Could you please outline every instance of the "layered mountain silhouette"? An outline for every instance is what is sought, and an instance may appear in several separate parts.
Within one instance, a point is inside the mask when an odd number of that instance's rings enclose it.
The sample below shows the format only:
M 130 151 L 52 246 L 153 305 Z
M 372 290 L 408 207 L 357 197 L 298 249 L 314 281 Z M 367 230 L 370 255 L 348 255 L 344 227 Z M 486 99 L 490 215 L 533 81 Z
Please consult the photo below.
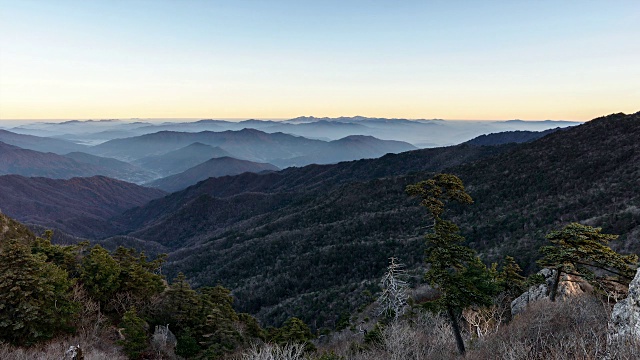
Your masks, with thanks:
M 280 167 L 295 166 L 304 166 L 310 164 L 324 164 L 357 159 L 377 158 L 388 153 L 396 153 L 415 149 L 415 147 L 403 142 L 388 140 L 381 140 L 371 136 L 353 135 L 338 140 L 330 141 L 327 147 L 324 151 L 286 159 L 276 159 L 271 161 Z
M 78 162 L 72 159 L 59 155 L 50 152 L 46 153 L 26 149 L 0 142 L 0 175 L 15 174 L 26 176 L 39 176 L 53 178 L 60 178 L 67 179 L 72 177 L 85 176 L 92 176 L 97 174 L 102 170 L 93 165 Z
M 80 152 L 73 152 L 63 156 L 81 163 L 90 164 L 99 168 L 98 171 L 89 176 L 102 175 L 121 180 L 137 183 L 143 183 L 149 181 L 155 177 L 154 173 L 132 164 L 115 159 L 102 157 Z
M 146 186 L 157 188 L 169 192 L 181 190 L 208 178 L 213 177 L 219 177 L 231 175 L 235 175 L 247 172 L 256 173 L 267 171 L 275 171 L 279 170 L 276 166 L 266 163 L 258 163 L 245 160 L 240 160 L 226 156 L 228 157 L 213 158 L 189 169 L 183 172 L 150 182 Z
M 17 146 L 24 149 L 28 149 L 43 152 L 50 152 L 58 154 L 64 154 L 76 151 L 82 151 L 86 149 L 86 146 L 78 144 L 68 141 L 59 139 L 21 134 L 16 133 L 9 131 L 0 129 L 0 141 L 10 145 Z
M 75 177 L 87 177 L 101 175 L 127 181 L 141 183 L 153 179 L 153 175 L 147 171 L 127 163 L 112 159 L 99 157 L 79 152 L 75 152 L 62 156 L 51 152 L 45 153 L 33 150 L 24 149 L 0 142 L 0 175 L 15 174 L 30 177 L 44 177 L 56 179 L 69 179 Z
M 165 177 L 170 175 L 177 174 L 206 161 L 212 158 L 218 158 L 232 155 L 220 147 L 207 145 L 199 142 L 195 142 L 185 147 L 159 155 L 148 156 L 134 161 L 133 163 L 154 172 L 160 176 Z
M 88 149 L 90 153 L 98 155 L 112 157 L 127 161 L 140 159 L 151 156 L 158 155 L 182 148 L 196 142 L 212 146 L 218 146 L 239 158 L 252 161 L 273 163 L 281 167 L 305 164 L 301 158 L 313 155 L 315 160 L 321 163 L 330 163 L 350 159 L 381 156 L 387 153 L 395 153 L 415 149 L 411 144 L 395 141 L 383 141 L 375 139 L 370 139 L 372 149 L 375 149 L 375 153 L 363 154 L 361 144 L 354 148 L 349 141 L 331 143 L 319 140 L 315 140 L 279 133 L 270 134 L 254 129 L 244 129 L 236 131 L 212 132 L 208 131 L 193 133 L 162 131 L 157 133 L 122 139 L 112 140 Z
M 137 121 L 133 122 L 119 120 L 69 121 L 61 123 L 40 123 L 26 124 L 9 130 L 17 133 L 60 138 L 84 144 L 93 145 L 113 139 L 132 137 L 164 131 L 196 132 L 211 131 L 219 132 L 254 129 L 269 133 L 282 133 L 327 141 L 336 140 L 352 135 L 367 135 L 382 139 L 408 142 L 418 147 L 432 147 L 458 144 L 483 134 L 520 130 L 527 131 L 541 131 L 553 128 L 574 126 L 579 123 L 564 121 L 522 121 L 518 120 L 506 121 L 453 121 L 437 119 L 420 119 L 416 120 L 400 119 L 374 118 L 359 116 L 350 117 L 322 118 L 309 116 L 282 121 L 258 120 L 230 121 L 210 119 L 195 121 Z

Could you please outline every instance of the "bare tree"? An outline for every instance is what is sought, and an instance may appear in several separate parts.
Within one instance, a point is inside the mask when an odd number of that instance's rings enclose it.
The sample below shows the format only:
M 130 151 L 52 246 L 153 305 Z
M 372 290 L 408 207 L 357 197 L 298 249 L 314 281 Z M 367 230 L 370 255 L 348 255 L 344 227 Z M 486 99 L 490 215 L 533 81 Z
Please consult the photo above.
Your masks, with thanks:
M 396 257 L 391 257 L 390 262 L 386 273 L 383 277 L 380 284 L 383 291 L 377 301 L 379 305 L 379 310 L 378 315 L 383 315 L 393 316 L 395 320 L 396 320 L 406 312 L 408 295 L 407 296 L 408 283 L 402 279 L 406 276 L 406 270 L 404 270 L 404 265 L 398 263 Z

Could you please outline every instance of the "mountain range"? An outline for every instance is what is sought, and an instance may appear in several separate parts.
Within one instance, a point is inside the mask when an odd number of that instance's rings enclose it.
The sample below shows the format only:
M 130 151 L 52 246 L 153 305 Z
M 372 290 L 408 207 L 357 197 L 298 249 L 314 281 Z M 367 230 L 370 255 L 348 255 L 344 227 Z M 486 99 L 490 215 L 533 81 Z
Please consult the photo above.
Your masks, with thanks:
M 450 216 L 460 224 L 469 244 L 480 252 L 487 261 L 494 261 L 505 255 L 513 255 L 527 271 L 534 271 L 538 247 L 545 243 L 544 234 L 569 222 L 578 221 L 605 227 L 605 231 L 623 235 L 616 247 L 629 251 L 639 251 L 640 215 L 640 156 L 637 141 L 640 136 L 640 115 L 615 114 L 520 145 L 478 146 L 465 144 L 450 148 L 418 150 L 371 160 L 363 160 L 323 166 L 316 165 L 264 175 L 251 174 L 211 179 L 129 211 L 111 220 L 135 238 L 159 242 L 172 250 L 165 270 L 172 274 L 183 272 L 197 285 L 221 283 L 233 289 L 239 298 L 238 306 L 272 324 L 294 315 L 332 322 L 337 311 L 352 311 L 340 304 L 358 304 L 357 294 L 372 286 L 385 268 L 388 257 L 395 256 L 412 268 L 422 265 L 426 212 L 404 193 L 405 186 L 430 177 L 435 172 L 444 171 L 460 175 L 476 203 L 466 208 L 454 207 Z M 328 307 L 336 311 L 322 313 Z M 477 156 L 464 156 L 469 151 Z
M 0 142 L 0 175 L 7 175 L 12 174 L 30 177 L 44 177 L 56 179 L 69 179 L 75 177 L 89 177 L 97 175 L 101 175 L 121 180 L 138 183 L 149 181 L 155 177 L 152 173 L 131 164 L 114 159 L 100 157 L 80 152 L 74 152 L 64 155 L 60 155 L 50 152 L 46 153 L 22 148 Z
M 112 140 L 90 148 L 86 151 L 96 155 L 111 157 L 126 161 L 132 161 L 173 151 L 197 143 L 220 147 L 239 159 L 260 162 L 272 163 L 280 167 L 285 167 L 293 165 L 306 165 L 312 162 L 328 163 L 365 157 L 375 157 L 390 153 L 395 153 L 415 149 L 413 145 L 396 141 L 384 141 L 369 137 L 359 139 L 355 147 L 350 137 L 345 139 L 329 142 L 318 140 L 314 140 L 282 133 L 269 134 L 255 129 L 244 129 L 237 131 L 227 131 L 219 132 L 205 131 L 196 133 L 165 131 L 135 137 Z M 363 147 L 367 147 L 367 152 L 363 152 Z
M 78 162 L 93 165 L 99 168 L 100 170 L 91 175 L 102 175 L 125 181 L 136 183 L 143 183 L 155 178 L 156 176 L 154 173 L 142 167 L 115 159 L 102 157 L 80 152 L 74 152 L 63 155 L 67 158 L 73 159 Z
M 64 154 L 76 151 L 82 151 L 86 149 L 86 146 L 74 143 L 70 141 L 46 137 L 20 134 L 5 130 L 0 129 L 0 141 L 6 144 L 17 146 L 21 148 L 43 152 L 50 152 L 58 154 Z
M 258 120 L 231 121 L 206 119 L 196 121 L 174 120 L 160 122 L 156 121 L 127 121 L 117 120 L 87 121 L 69 121 L 61 123 L 41 123 L 25 124 L 7 130 L 18 133 L 59 138 L 88 145 L 94 145 L 114 139 L 132 137 L 164 131 L 196 132 L 211 131 L 215 132 L 238 131 L 246 128 L 259 130 L 268 133 L 282 133 L 314 139 L 329 141 L 336 140 L 352 135 L 364 135 L 386 140 L 393 140 L 407 142 L 421 148 L 451 145 L 466 141 L 483 134 L 520 130 L 525 131 L 541 131 L 553 128 L 576 126 L 579 122 L 561 121 L 521 121 L 517 120 L 505 121 L 457 121 L 434 119 L 420 119 L 416 120 L 376 118 L 356 116 L 335 118 L 301 117 L 282 121 Z
M 253 161 L 264 159 L 279 167 L 282 160 L 297 166 L 278 171 L 209 178 L 171 194 L 105 178 L 61 180 L 0 176 L 1 211 L 24 222 L 51 227 L 69 235 L 90 238 L 107 245 L 123 244 L 154 252 L 168 250 L 170 258 L 164 269 L 169 279 L 182 271 L 194 286 L 221 284 L 234 290 L 238 308 L 256 315 L 267 324 L 278 324 L 291 315 L 315 321 L 314 327 L 330 326 L 342 312 L 353 312 L 355 308 L 370 301 L 367 294 L 377 291 L 377 280 L 387 265 L 388 258 L 394 256 L 407 265 L 410 274 L 421 272 L 427 219 L 425 210 L 403 192 L 406 186 L 445 171 L 460 176 L 476 203 L 468 207 L 453 206 L 446 216 L 459 224 L 467 241 L 488 262 L 499 260 L 505 255 L 512 255 L 529 273 L 536 270 L 537 249 L 545 242 L 544 234 L 573 221 L 604 227 L 604 231 L 622 235 L 614 247 L 628 252 L 640 251 L 640 144 L 640 114 L 614 114 L 556 132 L 492 134 L 455 146 L 403 151 L 399 149 L 381 157 L 326 164 L 305 164 L 345 156 L 342 149 L 359 159 L 378 150 L 380 144 L 394 148 L 411 146 L 405 143 L 385 142 L 362 134 L 328 142 L 257 130 L 184 132 L 167 131 L 110 141 L 83 150 L 94 155 L 140 160 L 184 149 L 197 142 L 197 148 L 217 146 L 237 158 Z M 402 120 L 358 118 L 327 119 L 301 118 L 285 122 L 295 126 L 323 121 L 374 127 L 397 126 L 397 132 L 410 131 L 423 125 L 437 129 L 448 124 L 436 119 L 406 123 Z M 557 124 L 552 121 L 526 125 L 543 130 Z M 521 122 L 513 121 L 504 126 L 522 126 Z M 222 125 L 211 119 L 206 126 Z M 419 275 L 410 281 L 421 282 Z

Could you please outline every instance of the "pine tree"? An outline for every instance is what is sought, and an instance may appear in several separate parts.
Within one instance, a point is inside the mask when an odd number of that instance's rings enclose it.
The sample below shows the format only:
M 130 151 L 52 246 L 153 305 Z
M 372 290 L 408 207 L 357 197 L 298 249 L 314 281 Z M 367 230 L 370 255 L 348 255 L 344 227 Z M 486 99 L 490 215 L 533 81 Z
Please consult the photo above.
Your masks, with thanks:
M 450 319 L 458 349 L 461 354 L 466 353 L 458 322 L 457 316 L 464 308 L 474 305 L 490 305 L 492 301 L 492 296 L 497 290 L 497 285 L 486 266 L 482 263 L 473 250 L 462 245 L 464 238 L 460 235 L 458 225 L 441 217 L 445 212 L 447 202 L 454 201 L 463 204 L 472 204 L 472 199 L 466 192 L 462 181 L 454 175 L 448 174 L 438 174 L 431 179 L 408 186 L 406 190 L 409 195 L 421 197 L 421 205 L 427 208 L 433 220 L 433 232 L 426 235 L 427 240 L 426 261 L 430 267 L 425 276 L 433 288 L 440 292 L 440 297 L 429 306 L 436 311 L 444 310 Z
M 54 264 L 46 262 L 46 256 L 42 254 L 32 254 L 30 247 L 15 240 L 11 240 L 3 244 L 0 254 L 0 338 L 18 345 L 30 345 L 40 341 L 48 339 L 60 332 L 71 331 L 71 321 L 79 306 L 70 299 L 70 289 L 73 283 L 68 277 L 66 272 Z
M 125 352 L 130 358 L 134 359 L 138 358 L 140 354 L 148 345 L 148 338 L 145 321 L 138 316 L 135 307 L 128 310 L 124 315 L 120 324 L 124 338 L 124 339 L 119 342 L 123 347 Z
M 171 324 L 177 333 L 181 333 L 188 329 L 192 330 L 204 320 L 201 315 L 201 303 L 198 295 L 196 291 L 192 289 L 183 273 L 179 273 L 167 290 L 162 294 L 162 302 L 160 307 L 159 322 L 165 324 Z
M 207 287 L 200 289 L 199 300 L 200 306 L 199 317 L 204 322 L 195 328 L 195 332 L 201 340 L 201 345 L 208 348 L 208 353 L 216 356 L 220 356 L 226 352 L 232 351 L 242 340 L 241 336 L 234 326 L 239 319 L 235 311 L 232 306 L 233 300 L 228 289 L 221 286 L 215 287 Z
M 148 261 L 146 255 L 142 252 L 138 254 L 135 249 L 122 247 L 117 248 L 113 255 L 113 259 L 118 263 L 121 270 L 119 278 L 120 286 L 118 291 L 129 294 L 138 300 L 147 299 L 153 295 L 161 293 L 165 289 L 165 285 L 162 275 L 160 275 L 160 269 L 166 258 L 166 254 L 162 254 L 152 261 Z
M 618 239 L 617 235 L 601 233 L 601 229 L 576 223 L 572 223 L 557 231 L 553 231 L 547 235 L 547 239 L 551 242 L 552 246 L 544 246 L 539 249 L 544 257 L 537 262 L 541 265 L 555 270 L 555 277 L 553 285 L 550 291 L 551 302 L 555 300 L 562 273 L 580 276 L 595 284 L 601 283 L 605 278 L 596 274 L 594 270 L 604 271 L 614 277 L 606 280 L 627 284 L 633 279 L 638 261 L 638 255 L 620 255 L 609 247 L 609 242 Z
M 309 341 L 315 338 L 308 325 L 304 323 L 300 318 L 292 317 L 285 321 L 281 328 L 274 331 L 269 340 L 282 345 L 294 343 L 300 343 L 305 345 L 305 350 L 310 351 L 315 350 L 315 346 Z
M 119 290 L 120 286 L 121 269 L 117 261 L 113 259 L 109 252 L 99 245 L 95 245 L 86 256 L 82 259 L 81 273 L 80 278 L 84 287 L 92 298 L 99 301 L 103 308 L 107 301 L 111 299 L 114 294 Z
M 31 250 L 33 254 L 43 253 L 46 257 L 46 261 L 54 264 L 58 266 L 69 274 L 69 276 L 76 278 L 79 276 L 79 265 L 78 260 L 80 251 L 90 243 L 86 240 L 75 245 L 65 245 L 67 246 L 52 244 L 51 240 L 54 232 L 50 230 L 46 230 L 42 237 L 36 237 Z
M 526 290 L 527 284 L 526 286 L 527 279 L 521 275 L 522 271 L 520 267 L 516 262 L 514 258 L 510 256 L 506 256 L 505 259 L 504 264 L 500 272 L 495 274 L 500 288 L 504 295 L 502 299 L 502 305 L 506 310 L 506 322 L 511 321 L 512 317 L 511 309 L 510 305 L 512 301 Z
M 501 271 L 497 275 L 498 281 L 504 292 L 511 298 L 519 296 L 525 289 L 526 278 L 521 275 L 522 270 L 513 257 L 507 255 L 505 258 L 504 264 Z

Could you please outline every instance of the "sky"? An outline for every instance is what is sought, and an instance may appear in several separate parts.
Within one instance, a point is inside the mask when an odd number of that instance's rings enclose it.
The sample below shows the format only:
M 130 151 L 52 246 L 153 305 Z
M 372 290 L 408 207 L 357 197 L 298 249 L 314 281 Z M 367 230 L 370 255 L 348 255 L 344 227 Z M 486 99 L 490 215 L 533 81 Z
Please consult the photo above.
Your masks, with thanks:
M 290 118 L 306 115 L 322 117 L 351 116 L 496 120 L 505 119 L 548 119 L 585 120 L 616 112 L 634 113 L 640 110 L 640 1 L 544 0 L 467 1 L 409 0 L 398 1 L 358 0 L 287 1 L 107 0 L 82 1 L 48 0 L 0 0 L 0 120 L 17 119 L 180 118 Z

